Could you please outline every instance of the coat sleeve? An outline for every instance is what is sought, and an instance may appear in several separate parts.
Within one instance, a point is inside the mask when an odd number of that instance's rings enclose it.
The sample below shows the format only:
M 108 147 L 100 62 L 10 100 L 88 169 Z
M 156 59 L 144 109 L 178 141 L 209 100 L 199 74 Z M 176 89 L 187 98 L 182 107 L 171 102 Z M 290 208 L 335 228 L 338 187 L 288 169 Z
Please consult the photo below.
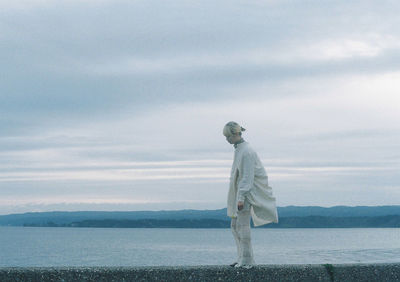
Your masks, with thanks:
M 238 183 L 238 201 L 244 201 L 245 198 L 253 186 L 254 182 L 255 166 L 255 160 L 253 156 L 250 152 L 247 152 L 243 154 L 240 167 L 241 167 L 241 171 L 238 171 L 241 175 L 240 179 Z

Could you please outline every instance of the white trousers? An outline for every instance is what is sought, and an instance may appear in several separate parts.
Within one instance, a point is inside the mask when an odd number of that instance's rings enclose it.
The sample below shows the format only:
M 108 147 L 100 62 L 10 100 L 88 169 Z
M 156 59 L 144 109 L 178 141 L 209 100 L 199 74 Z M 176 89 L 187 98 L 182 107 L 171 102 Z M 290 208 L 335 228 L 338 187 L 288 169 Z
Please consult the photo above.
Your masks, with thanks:
M 251 218 L 250 209 L 245 208 L 237 213 L 238 214 L 237 218 L 231 218 L 231 230 L 236 243 L 237 249 L 238 258 L 237 260 L 238 266 L 251 265 L 255 264 L 253 254 L 251 243 L 250 224 L 250 216 Z

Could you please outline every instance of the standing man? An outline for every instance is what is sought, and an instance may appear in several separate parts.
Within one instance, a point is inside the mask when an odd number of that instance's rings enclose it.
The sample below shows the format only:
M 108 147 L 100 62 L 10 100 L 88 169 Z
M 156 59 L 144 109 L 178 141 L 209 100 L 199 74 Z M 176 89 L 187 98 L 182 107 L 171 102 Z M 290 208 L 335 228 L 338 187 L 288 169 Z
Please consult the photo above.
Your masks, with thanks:
M 264 168 L 256 153 L 242 137 L 242 132 L 246 130 L 235 122 L 231 121 L 226 124 L 223 130 L 223 134 L 228 142 L 234 145 L 235 150 L 233 163 L 231 172 L 227 206 L 227 214 L 231 219 L 231 228 L 237 247 L 238 259 L 230 266 L 250 268 L 255 263 L 251 244 L 250 225 L 250 216 L 253 220 L 254 226 L 259 226 L 273 222 L 278 223 L 278 218 L 275 199 L 272 193 L 272 188 L 268 186 L 268 178 Z

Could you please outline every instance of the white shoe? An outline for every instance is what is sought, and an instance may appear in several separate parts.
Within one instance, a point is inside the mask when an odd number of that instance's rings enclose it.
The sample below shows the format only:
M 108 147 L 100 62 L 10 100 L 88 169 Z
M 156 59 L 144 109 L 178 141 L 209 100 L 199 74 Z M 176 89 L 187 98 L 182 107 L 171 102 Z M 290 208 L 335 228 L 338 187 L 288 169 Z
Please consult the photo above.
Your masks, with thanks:
M 239 268 L 249 269 L 253 268 L 253 265 L 245 265 L 238 264 L 234 265 L 234 267 Z

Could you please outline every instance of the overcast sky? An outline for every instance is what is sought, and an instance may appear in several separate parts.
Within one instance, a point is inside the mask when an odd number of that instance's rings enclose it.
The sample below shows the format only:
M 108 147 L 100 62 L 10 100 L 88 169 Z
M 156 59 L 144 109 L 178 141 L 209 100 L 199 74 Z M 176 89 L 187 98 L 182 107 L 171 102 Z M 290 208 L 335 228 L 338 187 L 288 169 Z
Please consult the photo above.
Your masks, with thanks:
M 0 0 L 0 214 L 34 211 L 63 210 L 149 210 L 172 209 L 215 209 L 225 207 L 233 150 L 222 134 L 223 124 L 234 119 L 247 129 L 244 137 L 258 153 L 265 166 L 279 206 L 296 205 L 400 205 L 400 1 L 255 1 L 251 0 L 153 1 L 100 1 Z

